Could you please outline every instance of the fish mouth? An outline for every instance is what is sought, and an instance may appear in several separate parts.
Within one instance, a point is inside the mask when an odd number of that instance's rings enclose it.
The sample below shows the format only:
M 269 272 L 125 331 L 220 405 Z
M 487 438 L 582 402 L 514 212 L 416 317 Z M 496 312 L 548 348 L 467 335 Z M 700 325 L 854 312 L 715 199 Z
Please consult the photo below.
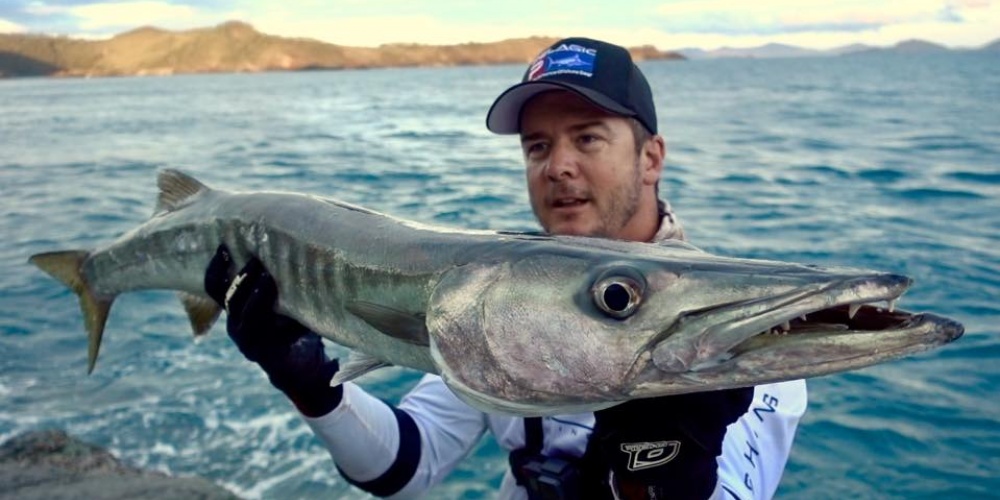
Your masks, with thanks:
M 903 328 L 913 323 L 915 317 L 913 313 L 895 309 L 896 298 L 884 302 L 884 307 L 880 304 L 856 304 L 842 305 L 808 313 L 764 331 L 759 335 L 776 335 L 780 336 L 813 333 L 831 333 L 851 331 L 877 331 L 897 329 Z M 747 340 L 732 349 L 737 352 Z M 754 336 L 747 341 L 758 338 Z
M 792 379 L 861 367 L 949 342 L 961 336 L 964 331 L 961 325 L 949 319 L 927 314 L 917 314 L 895 309 L 896 303 L 913 282 L 909 278 L 891 273 L 841 279 L 831 284 L 806 286 L 767 298 L 740 301 L 687 313 L 672 327 L 653 342 L 652 361 L 660 373 L 687 374 L 738 367 L 757 370 L 756 379 L 766 379 L 768 369 L 781 374 L 770 378 Z

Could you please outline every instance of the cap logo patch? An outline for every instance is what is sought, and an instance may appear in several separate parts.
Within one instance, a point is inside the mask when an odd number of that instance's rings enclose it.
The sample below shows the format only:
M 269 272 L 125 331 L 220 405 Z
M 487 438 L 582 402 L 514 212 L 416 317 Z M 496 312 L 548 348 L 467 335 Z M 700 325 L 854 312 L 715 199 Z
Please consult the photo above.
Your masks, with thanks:
M 551 48 L 540 54 L 534 61 L 530 67 L 527 80 L 536 80 L 544 77 L 562 74 L 570 74 L 588 77 L 592 77 L 597 53 L 596 49 L 581 46 L 574 44 L 562 44 L 556 47 Z

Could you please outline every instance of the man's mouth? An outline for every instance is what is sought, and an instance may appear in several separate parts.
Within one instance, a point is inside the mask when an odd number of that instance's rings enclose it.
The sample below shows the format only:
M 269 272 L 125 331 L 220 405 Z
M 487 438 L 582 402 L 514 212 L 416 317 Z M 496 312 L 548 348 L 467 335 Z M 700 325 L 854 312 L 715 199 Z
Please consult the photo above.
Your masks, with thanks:
M 569 208 L 574 208 L 582 206 L 588 202 L 588 200 L 584 198 L 572 197 L 560 197 L 553 199 L 551 206 L 556 209 Z

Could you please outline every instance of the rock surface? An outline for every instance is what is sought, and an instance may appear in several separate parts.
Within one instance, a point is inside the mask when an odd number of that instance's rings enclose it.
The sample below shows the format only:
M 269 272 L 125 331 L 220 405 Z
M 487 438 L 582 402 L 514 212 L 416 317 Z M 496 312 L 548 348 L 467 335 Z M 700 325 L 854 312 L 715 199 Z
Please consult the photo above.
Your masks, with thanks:
M 36 500 L 81 499 L 106 500 L 139 498 L 156 500 L 175 499 L 208 500 L 238 499 L 233 493 L 202 478 L 183 478 L 171 477 L 161 473 L 141 470 L 124 464 L 103 448 L 82 441 L 59 430 L 29 432 L 15 437 L 0 445 L 0 499 Z

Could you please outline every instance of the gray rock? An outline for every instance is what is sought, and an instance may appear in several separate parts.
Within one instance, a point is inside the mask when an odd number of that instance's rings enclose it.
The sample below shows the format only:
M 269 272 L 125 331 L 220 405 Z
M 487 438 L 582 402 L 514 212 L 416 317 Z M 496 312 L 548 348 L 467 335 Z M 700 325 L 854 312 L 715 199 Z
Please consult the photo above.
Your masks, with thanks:
M 175 478 L 158 472 L 141 470 L 124 464 L 105 449 L 70 436 L 61 430 L 32 431 L 15 437 L 0 445 L 0 499 L 39 500 L 77 499 L 82 498 L 102 500 L 144 498 L 157 500 L 174 499 L 230 500 L 238 498 L 231 492 L 202 478 Z

